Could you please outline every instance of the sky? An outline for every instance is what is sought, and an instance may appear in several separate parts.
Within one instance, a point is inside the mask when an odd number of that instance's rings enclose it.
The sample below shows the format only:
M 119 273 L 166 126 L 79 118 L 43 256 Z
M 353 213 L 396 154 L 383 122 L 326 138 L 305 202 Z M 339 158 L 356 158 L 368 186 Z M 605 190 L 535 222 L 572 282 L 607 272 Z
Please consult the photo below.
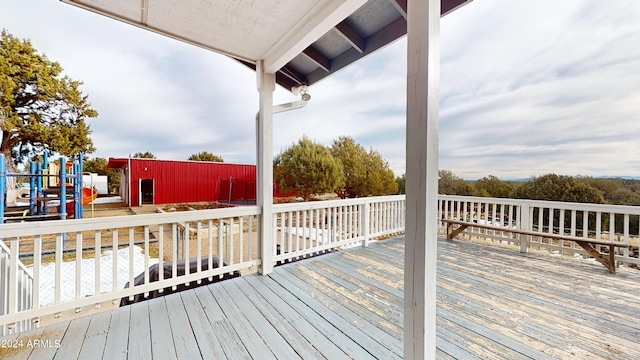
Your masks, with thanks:
M 519 179 L 551 173 L 576 176 L 640 176 L 640 0 L 476 0 L 441 19 L 441 80 L 439 132 L 439 167 L 469 181 L 491 175 L 504 179 Z M 234 60 L 55 0 L 0 0 L 0 27 L 19 38 L 30 40 L 35 48 L 63 66 L 65 75 L 83 82 L 81 89 L 100 116 L 89 120 L 96 152 L 89 157 L 124 157 L 149 150 L 160 159 L 183 160 L 203 150 L 222 156 L 228 163 L 255 163 L 255 117 L 258 107 L 255 72 Z M 274 156 L 305 136 L 328 146 L 341 135 L 350 136 L 366 148 L 380 152 L 396 175 L 405 173 L 406 43 L 406 37 L 310 87 L 311 100 L 305 108 L 274 116 Z M 276 104 L 299 100 L 278 85 L 273 99 Z

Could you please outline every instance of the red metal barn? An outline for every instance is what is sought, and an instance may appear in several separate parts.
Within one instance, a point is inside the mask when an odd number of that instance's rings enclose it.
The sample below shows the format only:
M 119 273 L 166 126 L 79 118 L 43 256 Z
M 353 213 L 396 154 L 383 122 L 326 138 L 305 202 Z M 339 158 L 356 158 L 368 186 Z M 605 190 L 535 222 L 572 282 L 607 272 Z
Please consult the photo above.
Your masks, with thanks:
M 207 201 L 236 202 L 255 202 L 256 196 L 255 182 L 256 178 L 256 165 L 250 165 L 209 162 L 164 160 L 132 158 L 109 158 L 108 168 L 121 168 L 121 177 L 120 194 L 125 202 L 130 206 L 138 206 L 144 204 L 160 204 Z

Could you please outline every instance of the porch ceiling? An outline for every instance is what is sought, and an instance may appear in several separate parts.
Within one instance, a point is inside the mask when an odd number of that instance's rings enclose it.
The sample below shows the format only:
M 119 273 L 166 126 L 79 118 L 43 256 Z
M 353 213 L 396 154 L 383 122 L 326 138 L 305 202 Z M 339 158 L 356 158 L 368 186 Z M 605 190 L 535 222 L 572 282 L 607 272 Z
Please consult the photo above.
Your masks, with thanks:
M 64 2 L 210 50 L 230 56 L 253 68 L 258 60 L 263 60 L 267 71 L 276 73 L 277 82 L 285 88 L 302 85 L 311 85 L 392 42 L 406 34 L 407 0 L 265 0 L 259 1 L 245 0 L 231 1 L 171 0 L 61 0 Z M 441 0 L 443 16 L 471 0 Z

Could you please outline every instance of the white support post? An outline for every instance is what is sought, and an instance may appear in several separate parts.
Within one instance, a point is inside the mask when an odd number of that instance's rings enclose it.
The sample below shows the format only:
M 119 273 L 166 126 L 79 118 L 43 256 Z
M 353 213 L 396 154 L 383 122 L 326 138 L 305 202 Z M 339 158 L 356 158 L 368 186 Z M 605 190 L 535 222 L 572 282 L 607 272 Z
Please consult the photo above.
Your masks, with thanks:
M 256 119 L 257 167 L 257 198 L 257 205 L 261 210 L 259 230 L 261 249 L 261 264 L 259 272 L 264 275 L 269 274 L 273 269 L 274 244 L 273 233 L 273 157 L 272 153 L 273 133 L 273 93 L 275 89 L 275 74 L 264 72 L 264 64 L 262 60 L 256 64 L 257 82 L 257 88 L 259 92 L 259 111 Z
M 406 208 L 405 268 L 404 283 L 404 359 L 436 359 L 436 281 L 437 259 L 438 139 L 440 56 L 439 45 L 440 11 L 440 0 L 410 0 L 408 6 L 407 28 L 408 38 L 407 77 L 407 93 Z

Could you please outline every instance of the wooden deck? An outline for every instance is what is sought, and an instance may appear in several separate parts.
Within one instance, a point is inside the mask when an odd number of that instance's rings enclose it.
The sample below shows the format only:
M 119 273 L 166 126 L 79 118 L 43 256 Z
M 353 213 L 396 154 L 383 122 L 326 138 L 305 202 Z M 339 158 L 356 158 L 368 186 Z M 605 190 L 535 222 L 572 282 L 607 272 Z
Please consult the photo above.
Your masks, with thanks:
M 118 309 L 83 317 L 1 339 L 0 358 L 5 359 L 201 359 L 293 359 L 402 358 L 403 294 L 403 240 L 398 238 L 370 244 L 368 248 L 346 250 L 278 267 L 270 276 L 250 275 Z M 437 352 L 440 359 L 640 359 L 640 272 L 623 269 L 614 276 L 598 265 L 534 254 L 520 254 L 517 250 L 492 247 L 461 241 L 439 240 Z

